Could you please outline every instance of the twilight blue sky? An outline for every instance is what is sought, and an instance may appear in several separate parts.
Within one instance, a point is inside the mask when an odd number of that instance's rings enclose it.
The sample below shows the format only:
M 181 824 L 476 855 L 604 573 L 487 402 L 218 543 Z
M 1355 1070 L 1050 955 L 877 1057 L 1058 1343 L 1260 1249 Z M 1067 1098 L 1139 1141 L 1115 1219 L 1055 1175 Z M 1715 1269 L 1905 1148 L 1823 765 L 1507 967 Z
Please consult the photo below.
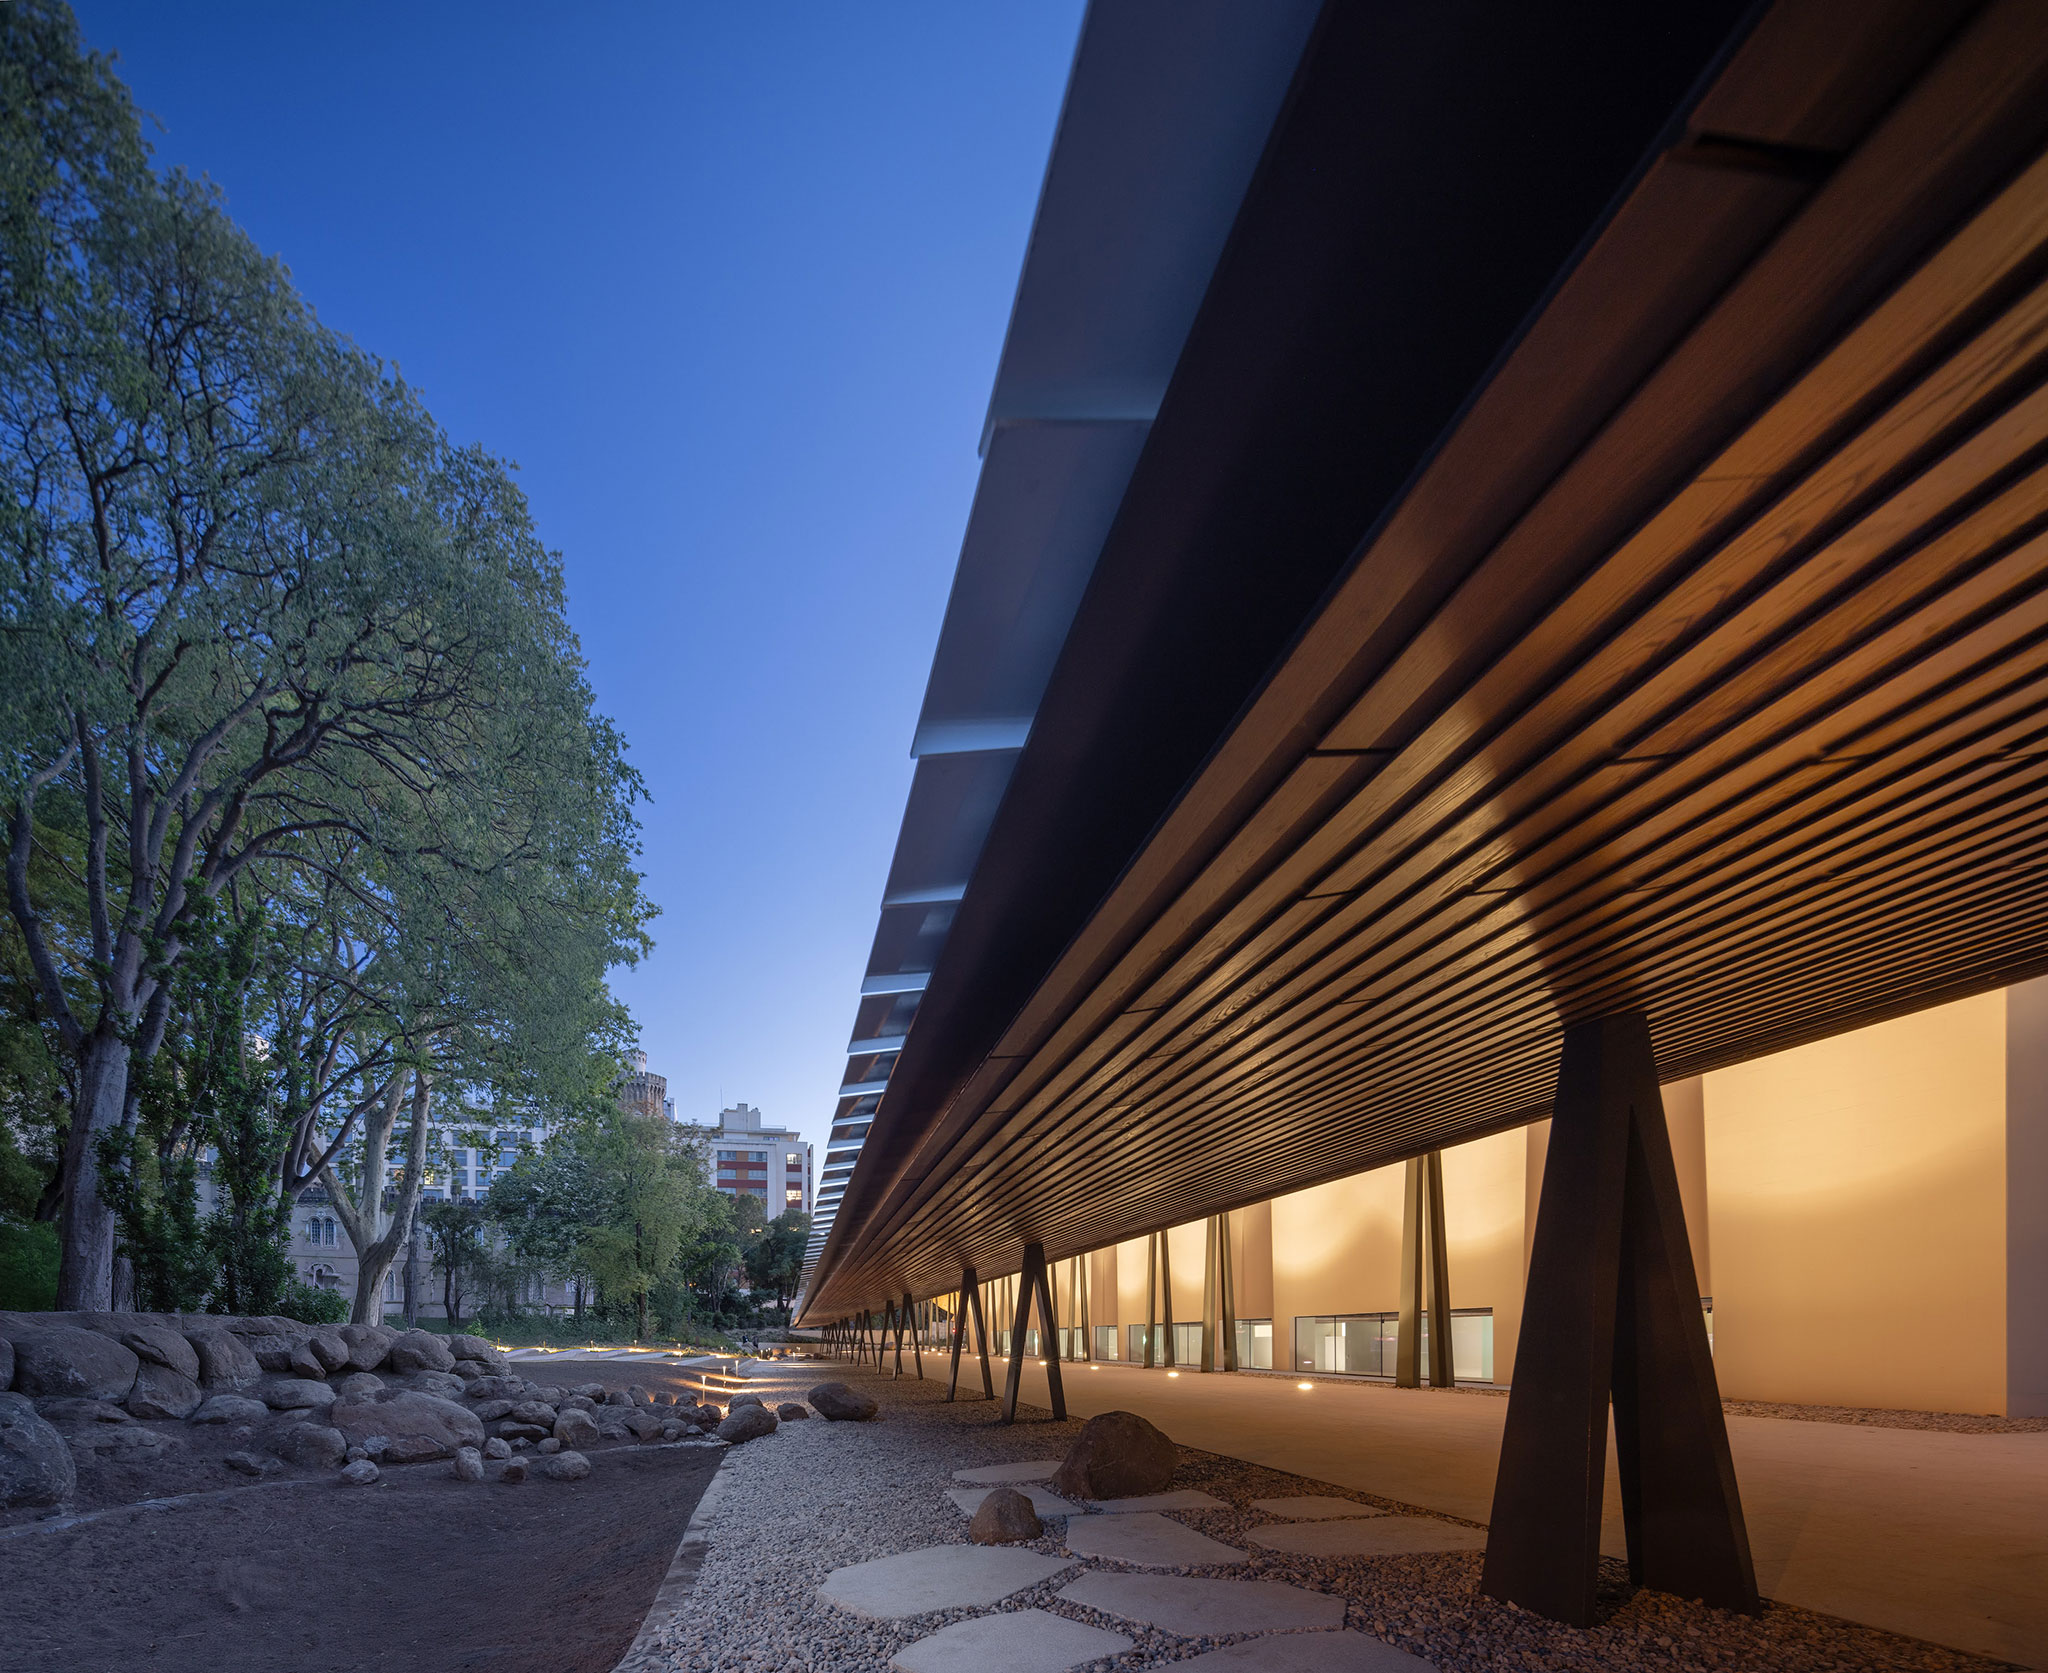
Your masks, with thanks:
M 259 245 L 282 256 L 324 320 L 399 366 L 449 432 L 516 461 L 545 539 L 564 553 L 573 609 L 602 707 L 621 722 L 650 790 L 642 862 L 661 915 L 652 959 L 614 978 L 686 1118 L 743 1098 L 822 1141 L 911 764 L 906 753 L 977 470 L 976 442 L 1080 18 L 1081 0 L 582 4 L 73 0 L 88 42 L 115 51 L 163 159 L 212 176 Z

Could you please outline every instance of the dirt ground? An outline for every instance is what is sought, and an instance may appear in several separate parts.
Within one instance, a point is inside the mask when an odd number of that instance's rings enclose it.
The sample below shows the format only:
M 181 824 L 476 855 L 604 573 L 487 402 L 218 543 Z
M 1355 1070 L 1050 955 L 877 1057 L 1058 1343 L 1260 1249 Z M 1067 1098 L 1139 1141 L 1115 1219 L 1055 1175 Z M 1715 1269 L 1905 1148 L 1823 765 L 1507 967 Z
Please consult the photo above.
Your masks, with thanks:
M 0 1538 L 0 1670 L 26 1673 L 280 1673 L 310 1665 L 359 1667 L 389 1673 L 607 1673 L 629 1645 L 669 1566 L 686 1522 L 726 1449 L 622 1445 L 590 1449 L 594 1473 L 581 1483 L 470 1484 L 454 1480 L 445 1461 L 387 1470 L 374 1488 L 341 1488 L 330 1473 L 255 1484 L 222 1472 L 192 1483 L 201 1492 L 161 1508 L 119 1508 L 72 1526 L 29 1526 Z M 622 1366 L 551 1360 L 545 1382 L 599 1380 L 681 1388 L 681 1380 L 647 1365 Z

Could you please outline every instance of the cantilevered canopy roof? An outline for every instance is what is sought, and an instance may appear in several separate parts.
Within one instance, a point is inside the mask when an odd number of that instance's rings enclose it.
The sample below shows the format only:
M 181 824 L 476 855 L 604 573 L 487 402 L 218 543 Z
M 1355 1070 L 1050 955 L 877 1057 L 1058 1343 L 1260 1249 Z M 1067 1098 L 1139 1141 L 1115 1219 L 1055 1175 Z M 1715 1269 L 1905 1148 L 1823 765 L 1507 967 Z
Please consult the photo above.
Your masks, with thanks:
M 1745 19 L 1724 8 L 1332 7 L 1313 36 L 1136 462 L 947 932 L 807 1295 L 812 1318 L 1014 1267 L 1028 1239 L 1058 1257 L 1543 1116 L 1564 1024 L 1628 1007 L 1647 1010 L 1666 1077 L 1682 1076 L 2048 968 L 2048 9 L 1785 0 Z

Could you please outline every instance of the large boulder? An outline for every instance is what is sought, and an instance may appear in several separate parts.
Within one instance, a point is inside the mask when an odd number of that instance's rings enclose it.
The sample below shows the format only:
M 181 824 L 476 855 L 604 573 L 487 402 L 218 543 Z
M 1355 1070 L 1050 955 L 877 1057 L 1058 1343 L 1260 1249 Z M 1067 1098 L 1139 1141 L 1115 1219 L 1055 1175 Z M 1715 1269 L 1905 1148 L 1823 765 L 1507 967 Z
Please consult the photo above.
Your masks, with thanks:
M 248 1387 L 260 1381 L 264 1374 L 263 1368 L 239 1336 L 223 1328 L 195 1328 L 184 1333 L 199 1362 L 198 1381 L 202 1389 L 211 1392 L 230 1391 Z
M 336 1332 L 348 1347 L 348 1364 L 351 1369 L 366 1372 L 375 1371 L 384 1365 L 395 1333 L 380 1325 L 351 1323 L 336 1327 Z
M 14 1357 L 12 1344 L 4 1336 L 0 1336 L 0 1390 L 11 1389 L 14 1370 Z
M 483 1426 L 469 1409 L 448 1399 L 412 1391 L 402 1391 L 374 1404 L 339 1400 L 328 1412 L 328 1421 L 352 1444 L 364 1444 L 372 1435 L 389 1438 L 383 1461 L 390 1463 L 408 1463 L 452 1456 L 460 1445 L 481 1446 L 485 1438 Z
M 462 1379 L 454 1374 L 431 1371 L 422 1371 L 410 1374 L 407 1380 L 409 1385 L 417 1390 L 450 1398 L 464 1397 L 466 1388 Z
M 833 1421 L 868 1421 L 876 1416 L 879 1407 L 873 1399 L 840 1382 L 827 1382 L 815 1386 L 807 1392 L 806 1399 L 810 1406 L 822 1416 Z
M 135 1353 L 144 1364 L 154 1364 L 167 1368 L 196 1383 L 200 1374 L 199 1358 L 191 1344 L 180 1332 L 163 1325 L 142 1323 L 123 1329 L 115 1339 Z
M 504 1370 L 506 1362 L 501 1352 L 487 1340 L 469 1333 L 454 1333 L 447 1340 L 447 1345 L 455 1359 L 468 1359 L 480 1362 L 486 1371 L 494 1373 Z
M 6 1328 L 14 1349 L 14 1390 L 30 1396 L 69 1396 L 117 1402 L 125 1399 L 133 1388 L 140 1362 L 133 1351 L 98 1331 L 63 1325 L 25 1328 L 11 1325 Z
M 387 1362 L 391 1371 L 400 1374 L 419 1371 L 452 1372 L 455 1358 L 444 1339 L 420 1328 L 403 1331 L 390 1345 Z
M 34 1403 L 39 1415 L 52 1424 L 67 1425 L 100 1423 L 122 1425 L 133 1424 L 134 1417 L 122 1407 L 106 1401 L 74 1396 L 38 1397 Z
M 746 1406 L 766 1406 L 760 1395 L 749 1393 L 743 1393 L 733 1397 L 729 1404 L 729 1410 L 734 1411 Z
M 321 1326 L 316 1328 L 304 1339 L 323 1367 L 323 1375 L 343 1372 L 351 1368 L 351 1345 L 336 1326 Z
M 466 1383 L 465 1394 L 473 1400 L 488 1400 L 503 1399 L 513 1404 L 526 1398 L 524 1380 L 517 1377 L 495 1375 L 472 1379 Z
M 260 1401 L 233 1393 L 220 1393 L 207 1398 L 191 1415 L 189 1421 L 197 1425 L 235 1425 L 261 1422 L 270 1416 L 270 1409 Z
M 63 1433 L 67 1442 L 80 1458 L 98 1458 L 126 1464 L 155 1464 L 167 1454 L 186 1450 L 186 1444 L 182 1439 L 139 1423 L 126 1425 L 87 1424 L 66 1428 Z
M 776 1409 L 779 1419 L 785 1422 L 810 1419 L 811 1413 L 809 1408 L 802 1403 L 788 1402 L 779 1405 Z
M 1007 1544 L 1039 1538 L 1044 1530 L 1028 1496 L 1014 1487 L 998 1486 L 985 1495 L 971 1519 L 968 1538 L 971 1542 L 986 1545 Z
M 773 1433 L 779 1425 L 776 1417 L 759 1404 L 743 1406 L 735 1405 L 716 1431 L 718 1438 L 737 1445 Z
M 126 1402 L 127 1410 L 136 1417 L 154 1419 L 183 1419 L 195 1412 L 204 1397 L 196 1381 L 178 1370 L 154 1361 L 145 1360 L 140 1364 L 135 1382 Z
M 551 1430 L 558 1415 L 553 1406 L 535 1400 L 522 1402 L 512 1407 L 509 1416 L 518 1423 L 537 1425 Z
M 326 1383 L 312 1379 L 281 1377 L 267 1380 L 254 1391 L 273 1410 L 298 1410 L 319 1408 L 335 1403 L 338 1393 Z
M 599 1429 L 595 1420 L 587 1411 L 574 1407 L 568 1407 L 559 1412 L 553 1428 L 553 1438 L 559 1440 L 564 1447 L 573 1449 L 588 1445 L 599 1439 Z
M 338 1397 L 360 1401 L 371 1399 L 382 1391 L 386 1385 L 380 1377 L 368 1372 L 351 1372 L 333 1379 L 333 1387 Z
M 0 1392 L 0 1509 L 58 1504 L 71 1495 L 76 1486 L 76 1467 L 72 1452 L 58 1431 L 42 1418 L 26 1396 Z
M 1169 1487 L 1177 1465 L 1176 1449 L 1169 1438 L 1142 1417 L 1126 1411 L 1111 1411 L 1089 1418 L 1073 1443 L 1052 1483 L 1053 1492 L 1071 1499 L 1100 1500 L 1139 1496 L 1164 1491 Z
M 294 1357 L 300 1345 L 298 1338 L 281 1334 L 255 1334 L 231 1331 L 256 1360 L 263 1371 L 279 1375 L 288 1375 L 294 1373 Z
M 554 1455 L 541 1459 L 536 1466 L 540 1474 L 551 1480 L 566 1482 L 581 1480 L 589 1476 L 592 1467 L 587 1457 L 577 1451 L 565 1450 Z
M 514 1401 L 507 1399 L 493 1399 L 480 1402 L 473 1409 L 480 1422 L 491 1422 L 508 1417 L 514 1411 Z
M 331 1426 L 313 1422 L 290 1424 L 273 1438 L 272 1448 L 284 1461 L 306 1468 L 331 1469 L 343 1464 L 348 1444 L 341 1432 Z

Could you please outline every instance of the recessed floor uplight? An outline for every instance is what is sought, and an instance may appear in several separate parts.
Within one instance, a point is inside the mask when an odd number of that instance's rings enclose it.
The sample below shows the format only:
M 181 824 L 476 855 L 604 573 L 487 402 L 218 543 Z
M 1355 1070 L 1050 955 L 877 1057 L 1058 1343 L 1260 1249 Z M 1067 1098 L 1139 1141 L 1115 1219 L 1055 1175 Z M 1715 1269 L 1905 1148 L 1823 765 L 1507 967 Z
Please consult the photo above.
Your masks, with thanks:
M 1305 1391 L 1311 1391 L 1314 1386 L 1312 1382 L 1303 1381 L 1297 1384 L 1298 1389 Z
M 1167 1373 L 1170 1378 L 1177 1378 L 1180 1373 L 1176 1370 L 1171 1370 Z

